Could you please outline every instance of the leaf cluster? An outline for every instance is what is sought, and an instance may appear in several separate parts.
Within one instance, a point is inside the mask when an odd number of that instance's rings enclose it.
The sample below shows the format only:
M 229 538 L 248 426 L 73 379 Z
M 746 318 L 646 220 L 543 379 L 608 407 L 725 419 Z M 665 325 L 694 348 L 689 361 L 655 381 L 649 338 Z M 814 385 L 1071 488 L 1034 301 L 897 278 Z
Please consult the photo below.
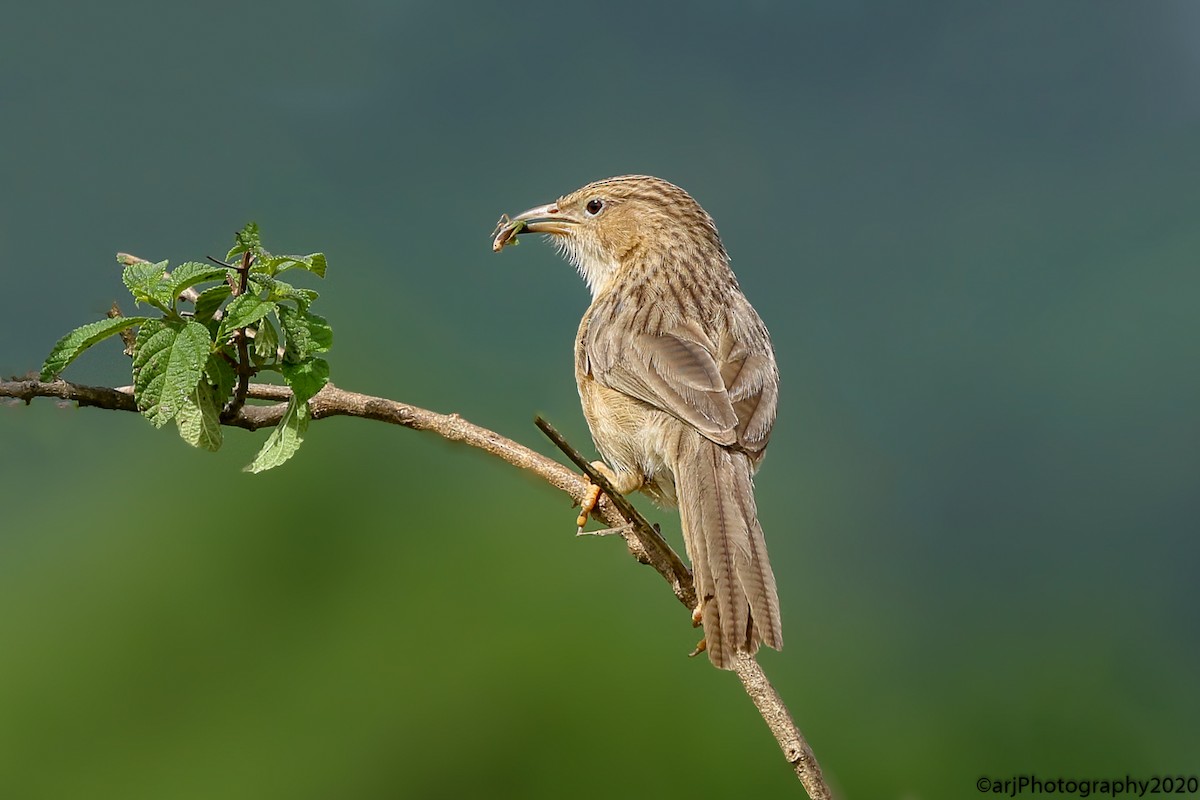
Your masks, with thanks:
M 118 260 L 124 267 L 122 278 L 136 305 L 149 307 L 154 313 L 141 316 L 122 316 L 114 309 L 109 318 L 81 326 L 59 340 L 42 366 L 41 380 L 53 380 L 86 349 L 107 338 L 120 333 L 132 358 L 134 397 L 141 414 L 158 428 L 174 420 L 181 437 L 193 446 L 215 451 L 223 444 L 221 417 L 234 415 L 243 404 L 249 377 L 265 372 L 277 373 L 293 392 L 285 414 L 247 470 L 256 473 L 282 464 L 298 450 L 309 420 L 307 401 L 329 381 L 329 363 L 320 356 L 332 348 L 333 334 L 328 321 L 310 311 L 318 292 L 280 280 L 280 274 L 299 269 L 323 278 L 328 267 L 324 254 L 274 255 L 263 248 L 258 227 L 253 221 L 236 234 L 236 241 L 223 262 L 186 262 L 170 270 L 168 261 L 149 262 L 120 253 Z

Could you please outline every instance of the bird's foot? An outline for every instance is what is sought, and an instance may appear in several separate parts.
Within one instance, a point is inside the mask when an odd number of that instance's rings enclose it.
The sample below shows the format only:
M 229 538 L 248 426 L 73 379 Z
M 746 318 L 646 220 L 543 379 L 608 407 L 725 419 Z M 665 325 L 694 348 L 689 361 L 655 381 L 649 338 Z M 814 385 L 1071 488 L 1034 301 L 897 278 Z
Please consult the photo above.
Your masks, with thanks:
M 594 484 L 590 484 L 581 501 L 581 508 L 577 520 L 577 535 L 581 535 L 588 518 L 597 505 L 602 491 L 601 486 Z M 617 475 L 608 465 L 601 461 L 594 461 L 591 466 L 603 476 L 616 490 L 619 482 Z M 621 529 L 607 529 L 613 533 Z M 605 531 L 600 531 L 597 535 L 605 535 Z
M 581 499 L 581 507 L 580 512 L 577 518 L 577 535 L 583 534 L 583 528 L 587 522 L 588 518 L 597 505 L 601 491 L 601 487 L 591 483 Z
M 629 524 L 592 531 L 584 531 L 581 525 L 576 536 L 598 536 L 600 537 L 614 535 L 623 535 L 632 531 L 636 526 L 632 523 Z
M 691 615 L 693 627 L 700 627 L 702 623 L 705 603 L 713 598 L 710 597 L 699 600 Z M 706 651 L 707 647 L 707 642 L 706 637 L 700 640 L 693 651 L 689 653 L 689 657 L 694 657 Z

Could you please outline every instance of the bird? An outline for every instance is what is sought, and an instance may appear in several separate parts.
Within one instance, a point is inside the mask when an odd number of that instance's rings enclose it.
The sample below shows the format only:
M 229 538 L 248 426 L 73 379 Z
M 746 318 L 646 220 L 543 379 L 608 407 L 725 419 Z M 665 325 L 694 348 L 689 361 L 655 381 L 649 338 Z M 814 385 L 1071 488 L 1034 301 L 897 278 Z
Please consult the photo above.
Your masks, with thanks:
M 741 290 L 712 217 L 682 187 L 648 175 L 625 175 L 592 182 L 551 202 L 501 220 L 492 248 L 498 251 L 524 233 L 543 233 L 580 273 L 592 296 L 575 340 L 575 375 L 583 412 L 602 461 L 595 464 L 621 495 L 640 490 L 661 506 L 679 508 L 683 538 L 698 595 L 692 622 L 703 625 L 703 647 L 715 668 L 734 669 L 737 652 L 756 654 L 760 644 L 782 649 L 779 600 L 754 497 L 753 477 L 764 455 L 776 418 L 779 376 L 769 331 Z

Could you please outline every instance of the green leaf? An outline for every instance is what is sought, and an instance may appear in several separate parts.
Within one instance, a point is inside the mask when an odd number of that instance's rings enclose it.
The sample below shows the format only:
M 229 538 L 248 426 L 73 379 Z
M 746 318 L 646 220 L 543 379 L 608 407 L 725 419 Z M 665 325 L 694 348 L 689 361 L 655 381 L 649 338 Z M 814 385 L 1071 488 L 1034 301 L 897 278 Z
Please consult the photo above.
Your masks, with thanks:
M 212 341 L 205 326 L 194 321 L 187 322 L 151 320 L 141 328 L 135 345 L 134 368 L 135 399 L 144 416 L 157 427 L 161 427 L 176 416 L 199 381 L 212 348 Z
M 279 306 L 278 315 L 286 337 L 285 348 L 285 360 L 290 363 L 298 363 L 316 354 L 328 351 L 332 347 L 333 337 L 332 329 L 324 318 L 304 311 L 294 311 L 286 306 Z
M 277 304 L 273 302 L 263 300 L 255 294 L 244 294 L 233 299 L 226 308 L 217 339 L 223 340 L 238 328 L 245 327 L 254 323 L 276 310 Z
M 146 302 L 166 312 L 170 311 L 174 301 L 165 272 L 169 262 L 164 261 L 155 263 L 147 262 L 137 262 L 129 264 L 123 271 L 122 278 L 126 286 L 131 293 L 136 303 L 140 304 Z
M 201 283 L 220 279 L 224 280 L 230 271 L 225 267 L 199 262 L 186 262 L 170 272 L 168 280 L 169 290 L 171 297 L 175 298 L 186 289 Z
M 219 449 L 223 441 L 220 419 L 220 402 L 216 396 L 216 390 L 203 377 L 186 397 L 176 417 L 176 421 L 180 435 L 188 444 L 214 452 Z
M 290 300 L 296 302 L 301 311 L 306 311 L 311 303 L 319 297 L 319 293 L 313 290 L 298 288 L 284 282 L 261 273 L 254 273 L 250 282 L 257 292 L 267 291 L 267 299 L 274 301 Z
M 327 267 L 327 259 L 323 253 L 314 253 L 307 255 L 286 255 L 272 256 L 262 265 L 268 274 L 273 275 L 290 269 L 301 268 L 309 271 L 324 279 Z
M 288 300 L 296 302 L 298 307 L 302 311 L 307 311 L 312 302 L 319 298 L 319 293 L 314 290 L 305 288 L 296 288 L 283 284 L 282 286 L 278 286 L 271 292 L 271 298 L 278 300 Z
M 225 260 L 231 262 L 236 258 L 240 258 L 243 253 L 247 251 L 256 254 L 262 253 L 262 248 L 259 227 L 256 222 L 248 222 L 242 230 L 235 234 L 235 245 L 228 253 Z
M 168 266 L 168 261 L 155 262 L 139 261 L 126 262 L 122 274 L 122 280 L 131 293 L 135 293 L 140 290 L 145 294 L 147 288 L 153 286 L 158 280 L 162 279 Z
M 226 284 L 211 287 L 200 293 L 195 304 L 193 317 L 196 321 L 205 323 L 211 320 L 215 313 L 231 294 L 231 287 Z
M 161 393 L 161 387 L 165 380 L 165 364 L 178 333 L 177 328 L 169 326 L 162 319 L 152 319 L 140 327 L 134 346 L 133 371 L 135 399 L 140 410 L 145 411 L 149 403 L 145 396 L 158 397 Z
M 283 376 L 298 402 L 306 402 L 324 387 L 329 379 L 330 370 L 329 365 L 324 359 L 316 358 L 310 358 L 295 364 L 282 364 L 281 371 Z
M 269 318 L 264 318 L 258 324 L 253 343 L 253 354 L 256 361 L 260 364 L 275 358 L 278 352 L 278 334 L 276 328 Z
M 289 402 L 283 418 L 273 431 L 252 463 L 244 469 L 249 472 L 258 473 L 278 466 L 293 456 L 302 442 L 310 417 L 310 413 L 306 404 L 300 403 L 293 397 Z
M 52 380 L 85 350 L 108 337 L 146 322 L 148 317 L 114 317 L 82 326 L 69 333 L 58 341 L 47 358 L 41 370 L 40 379 L 44 381 Z
M 218 405 L 223 405 L 226 399 L 230 397 L 237 380 L 237 376 L 233 366 L 217 352 L 210 353 L 208 362 L 205 368 L 205 376 L 209 384 L 214 387 L 215 397 Z

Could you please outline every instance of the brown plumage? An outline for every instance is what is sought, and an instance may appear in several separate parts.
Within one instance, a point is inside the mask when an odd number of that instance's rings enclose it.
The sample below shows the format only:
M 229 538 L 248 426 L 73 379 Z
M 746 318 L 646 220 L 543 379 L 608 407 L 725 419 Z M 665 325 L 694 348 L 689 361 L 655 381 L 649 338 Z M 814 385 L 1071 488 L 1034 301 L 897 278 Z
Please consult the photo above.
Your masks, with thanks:
M 586 280 L 594 298 L 579 327 L 575 351 L 575 372 L 583 409 L 595 443 L 607 463 L 614 488 L 623 493 L 640 490 L 664 505 L 679 505 L 686 551 L 692 564 L 709 656 L 716 667 L 732 668 L 735 651 L 755 652 L 761 642 L 779 650 L 782 640 L 776 587 L 755 505 L 752 476 L 764 454 L 776 415 L 778 374 L 767 328 L 741 292 L 711 217 L 684 190 L 653 176 L 625 176 L 599 181 L 512 218 L 496 239 L 497 250 L 519 232 L 547 233 Z

